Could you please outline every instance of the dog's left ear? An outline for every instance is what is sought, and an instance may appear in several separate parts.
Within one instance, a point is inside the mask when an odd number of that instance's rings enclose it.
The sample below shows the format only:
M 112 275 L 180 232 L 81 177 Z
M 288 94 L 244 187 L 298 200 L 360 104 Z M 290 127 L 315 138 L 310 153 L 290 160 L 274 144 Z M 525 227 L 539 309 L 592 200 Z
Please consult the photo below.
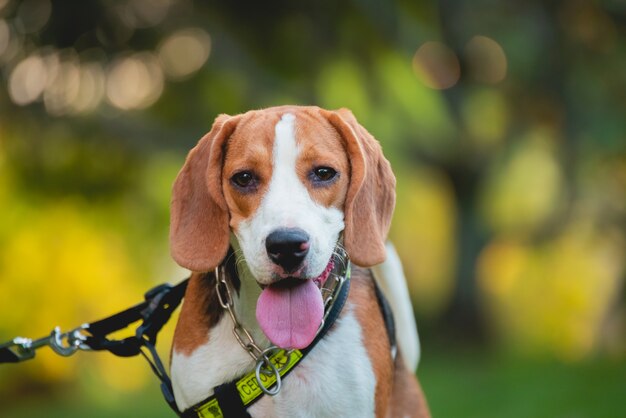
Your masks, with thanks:
M 385 242 L 389 229 L 395 205 L 395 188 L 396 180 L 389 163 L 384 156 L 380 145 L 376 139 L 363 127 L 359 124 L 353 114 L 347 109 L 340 109 L 333 112 L 323 111 L 329 121 L 341 135 L 345 141 L 351 167 L 351 177 L 345 204 L 345 219 L 344 244 L 348 254 L 354 263 L 360 266 L 367 267 L 375 265 L 384 261 L 386 257 Z
M 196 272 L 207 272 L 219 265 L 226 255 L 229 247 L 229 215 L 227 205 L 223 194 L 221 181 L 224 149 L 226 142 L 237 126 L 239 116 L 220 115 L 216 119 L 210 132 L 200 139 L 198 143 L 189 153 L 185 163 L 178 175 L 173 186 L 170 219 L 170 245 L 172 257 L 181 266 Z

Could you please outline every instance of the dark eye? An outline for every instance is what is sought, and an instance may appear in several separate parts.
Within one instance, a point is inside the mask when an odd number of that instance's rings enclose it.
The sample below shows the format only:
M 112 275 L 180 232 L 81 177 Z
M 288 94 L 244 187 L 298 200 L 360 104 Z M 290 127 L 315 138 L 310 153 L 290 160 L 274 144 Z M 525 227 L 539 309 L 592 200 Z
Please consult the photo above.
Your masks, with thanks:
M 245 189 L 254 186 L 256 180 L 256 176 L 252 172 L 248 171 L 242 171 L 235 174 L 231 177 L 231 182 L 237 186 Z
M 312 172 L 314 181 L 323 182 L 327 182 L 333 180 L 337 176 L 337 172 L 333 168 L 327 167 L 317 167 Z

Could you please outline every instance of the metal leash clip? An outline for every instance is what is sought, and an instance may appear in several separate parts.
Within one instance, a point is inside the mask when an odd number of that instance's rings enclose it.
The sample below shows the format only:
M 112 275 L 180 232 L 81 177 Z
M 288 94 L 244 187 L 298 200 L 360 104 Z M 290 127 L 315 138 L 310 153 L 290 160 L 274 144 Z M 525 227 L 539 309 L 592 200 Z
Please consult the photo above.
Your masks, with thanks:
M 62 333 L 58 326 L 53 329 L 49 335 L 35 340 L 29 338 L 17 337 L 10 341 L 0 345 L 0 350 L 4 349 L 8 350 L 16 357 L 18 362 L 34 358 L 37 349 L 48 345 L 56 354 L 63 356 L 69 356 L 79 350 L 88 350 L 92 349 L 86 343 L 87 337 L 81 332 L 88 328 L 88 324 L 84 324 L 68 332 Z

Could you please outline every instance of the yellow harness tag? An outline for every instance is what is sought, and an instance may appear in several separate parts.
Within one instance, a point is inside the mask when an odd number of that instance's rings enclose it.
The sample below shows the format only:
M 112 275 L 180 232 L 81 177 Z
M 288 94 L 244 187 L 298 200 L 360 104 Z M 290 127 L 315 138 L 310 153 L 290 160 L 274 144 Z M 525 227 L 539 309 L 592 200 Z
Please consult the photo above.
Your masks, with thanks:
M 244 406 L 249 404 L 263 394 L 263 393 L 256 380 L 255 372 L 251 372 L 246 375 L 237 381 L 236 386 Z M 279 372 L 281 378 L 290 370 L 304 357 L 300 350 L 293 350 L 289 356 L 286 355 L 286 350 L 281 350 L 270 356 L 270 360 Z M 200 406 L 195 408 L 195 412 L 199 418 L 225 418 L 216 398 L 212 398 L 207 402 Z M 268 376 L 262 373 L 260 375 L 261 381 L 265 388 L 269 388 L 276 383 L 276 376 L 273 374 Z
M 254 371 L 248 374 L 238 381 L 236 384 L 238 391 L 244 405 L 247 405 L 262 394 L 262 390 L 259 388 Z M 279 374 L 282 376 L 292 369 L 304 355 L 298 350 L 293 350 L 288 357 L 285 350 L 280 350 L 270 357 L 270 360 L 279 371 Z M 276 376 L 273 374 L 268 376 L 262 373 L 260 375 L 261 382 L 265 388 L 270 388 L 276 381 Z
M 224 416 L 217 400 L 214 398 L 210 400 L 210 401 L 196 409 L 197 416 L 200 418 L 224 418 Z

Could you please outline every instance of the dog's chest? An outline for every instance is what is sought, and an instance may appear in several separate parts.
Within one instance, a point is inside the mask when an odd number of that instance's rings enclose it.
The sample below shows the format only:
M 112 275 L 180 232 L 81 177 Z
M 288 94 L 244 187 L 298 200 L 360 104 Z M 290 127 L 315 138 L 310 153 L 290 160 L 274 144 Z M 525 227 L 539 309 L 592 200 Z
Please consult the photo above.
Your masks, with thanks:
M 362 341 L 361 327 L 354 315 L 350 306 L 346 306 L 344 313 L 336 323 L 335 327 L 296 367 L 284 380 L 280 393 L 274 397 L 264 396 L 248 409 L 252 417 L 374 417 L 374 398 L 376 381 L 371 362 Z M 210 355 L 210 350 L 200 349 L 185 359 L 175 355 L 172 364 L 172 375 L 180 406 L 190 406 L 202 400 L 211 393 L 213 387 L 237 377 L 231 370 L 228 363 L 222 355 L 219 359 Z M 242 359 L 235 355 L 230 358 L 234 370 L 242 367 L 237 362 Z M 222 350 L 236 353 L 241 350 L 239 346 L 231 346 Z M 205 361 L 197 358 L 202 355 Z M 222 376 L 216 376 L 216 372 Z

